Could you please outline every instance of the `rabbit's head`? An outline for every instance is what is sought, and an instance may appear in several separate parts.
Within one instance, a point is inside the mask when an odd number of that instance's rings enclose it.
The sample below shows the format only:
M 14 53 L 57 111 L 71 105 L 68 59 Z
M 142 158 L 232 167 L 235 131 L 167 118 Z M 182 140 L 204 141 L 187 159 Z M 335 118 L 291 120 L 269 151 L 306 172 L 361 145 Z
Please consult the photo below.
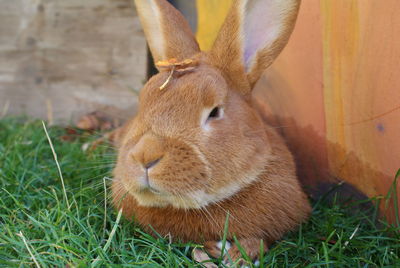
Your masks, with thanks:
M 230 197 L 257 179 L 270 159 L 270 142 L 265 130 L 265 126 L 258 113 L 252 106 L 251 90 L 263 71 L 271 64 L 286 44 L 295 22 L 300 0 L 244 0 L 234 1 L 226 20 L 211 50 L 206 52 L 201 51 L 187 23 L 180 13 L 165 0 L 135 0 L 137 8 L 153 57 L 160 72 L 151 78 L 145 85 L 140 94 L 138 115 L 126 126 L 119 148 L 117 163 L 114 174 L 126 193 L 134 197 L 141 206 L 162 207 L 170 205 L 176 208 L 201 208 Z

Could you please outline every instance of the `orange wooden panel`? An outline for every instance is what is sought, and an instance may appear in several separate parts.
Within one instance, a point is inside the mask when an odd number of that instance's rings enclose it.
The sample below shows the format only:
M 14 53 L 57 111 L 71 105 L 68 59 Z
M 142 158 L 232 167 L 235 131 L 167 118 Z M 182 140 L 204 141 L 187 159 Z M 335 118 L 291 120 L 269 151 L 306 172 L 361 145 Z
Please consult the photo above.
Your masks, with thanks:
M 198 17 L 198 26 L 196 36 L 200 46 L 201 50 L 206 51 L 210 49 L 227 14 L 232 3 L 232 0 L 197 0 L 196 5 Z
M 400 28 L 400 17 L 395 14 L 396 10 L 400 10 L 400 2 L 395 0 L 381 1 L 336 0 L 312 1 L 303 1 L 296 28 L 287 48 L 266 74 L 257 91 L 257 99 L 268 109 L 264 109 L 271 119 L 283 127 L 283 132 L 297 156 L 305 184 L 314 185 L 316 181 L 329 180 L 325 172 L 327 166 L 330 175 L 346 181 L 354 185 L 369 196 L 385 195 L 392 184 L 394 175 L 400 165 L 400 68 L 400 36 L 396 35 Z M 321 172 L 311 170 L 315 167 Z
M 400 166 L 400 140 L 398 139 L 400 130 L 400 73 L 399 69 L 400 57 L 400 38 L 397 34 L 400 28 L 400 17 L 396 15 L 396 10 L 400 10 L 400 2 L 396 0 L 375 1 L 371 0 L 364 1 L 352 0 L 322 0 L 323 28 L 324 68 L 324 89 L 326 113 L 327 139 L 335 145 L 328 150 L 329 164 L 333 174 L 355 185 L 361 190 L 370 196 L 385 195 L 392 183 L 394 174 Z

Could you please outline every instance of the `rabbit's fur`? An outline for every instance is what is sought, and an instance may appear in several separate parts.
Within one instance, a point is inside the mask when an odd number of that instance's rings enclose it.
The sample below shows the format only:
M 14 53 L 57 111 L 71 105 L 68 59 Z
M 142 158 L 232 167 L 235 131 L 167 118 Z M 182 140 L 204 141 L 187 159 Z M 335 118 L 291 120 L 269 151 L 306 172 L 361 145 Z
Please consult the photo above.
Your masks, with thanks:
M 122 209 L 125 216 L 141 224 L 145 230 L 152 232 L 152 228 L 162 235 L 171 235 L 173 239 L 203 243 L 212 255 L 218 255 L 214 242 L 222 238 L 226 217 L 229 212 L 228 240 L 237 237 L 249 255 L 255 258 L 259 252 L 260 240 L 264 241 L 267 246 L 306 219 L 310 212 L 309 203 L 297 179 L 293 158 L 281 137 L 263 122 L 251 99 L 251 90 L 264 69 L 268 67 L 284 47 L 294 26 L 299 4 L 299 0 L 255 0 L 235 1 L 211 52 L 201 52 L 186 22 L 177 10 L 164 0 L 137 0 L 136 4 L 153 55 L 156 61 L 175 58 L 179 61 L 189 59 L 195 63 L 195 67 L 184 74 L 174 74 L 172 67 L 153 76 L 140 92 L 138 115 L 125 126 L 120 136 L 117 161 L 112 188 L 114 206 Z M 261 8 L 269 8 L 270 19 L 252 21 Z M 266 37 L 257 36 L 265 31 L 259 27 L 264 21 L 266 25 L 265 32 L 273 32 Z M 256 34 L 257 42 L 247 41 L 248 32 Z M 237 248 L 231 248 L 232 256 L 240 257 Z M 161 87 L 172 73 L 172 78 L 161 91 Z M 210 115 L 217 106 L 219 113 Z

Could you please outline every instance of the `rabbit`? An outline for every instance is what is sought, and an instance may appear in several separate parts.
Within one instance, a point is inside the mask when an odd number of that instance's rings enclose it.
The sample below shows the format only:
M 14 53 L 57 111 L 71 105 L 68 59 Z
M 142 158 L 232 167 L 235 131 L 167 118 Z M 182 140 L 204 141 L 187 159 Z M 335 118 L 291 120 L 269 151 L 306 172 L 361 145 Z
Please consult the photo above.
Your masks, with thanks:
M 219 257 L 221 252 L 219 244 L 224 232 L 225 222 L 228 218 L 227 240 L 232 242 L 236 238 L 251 259 L 257 259 L 260 253 L 260 244 L 266 250 L 274 242 L 306 220 L 311 211 L 308 199 L 297 179 L 294 160 L 283 139 L 263 121 L 252 99 L 252 89 L 264 70 L 271 64 L 285 46 L 294 27 L 301 0 L 235 0 L 214 44 L 209 51 L 200 51 L 199 46 L 185 19 L 167 0 L 134 0 L 152 54 L 159 70 L 144 86 L 140 93 L 138 114 L 121 129 L 117 143 L 118 157 L 113 171 L 112 194 L 114 207 L 121 210 L 124 216 L 138 223 L 148 232 L 172 237 L 176 241 L 201 243 L 212 257 Z M 239 259 L 241 255 L 238 246 L 233 243 L 228 252 L 232 259 Z

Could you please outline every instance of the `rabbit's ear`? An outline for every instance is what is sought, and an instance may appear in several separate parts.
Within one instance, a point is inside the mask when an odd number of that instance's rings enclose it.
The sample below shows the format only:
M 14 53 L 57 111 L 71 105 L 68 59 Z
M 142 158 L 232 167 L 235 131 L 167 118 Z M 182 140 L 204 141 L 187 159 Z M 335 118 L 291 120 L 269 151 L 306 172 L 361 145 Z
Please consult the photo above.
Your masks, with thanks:
M 173 58 L 180 60 L 186 59 L 200 51 L 198 44 L 190 28 L 188 23 L 184 18 L 181 13 L 165 0 L 135 0 L 136 7 L 145 33 L 146 38 L 155 62 L 163 60 L 167 60 Z
M 230 77 L 234 79 L 236 84 L 238 79 L 248 79 L 250 86 L 246 89 L 242 89 L 244 93 L 253 87 L 263 71 L 271 64 L 285 46 L 294 27 L 300 3 L 300 0 L 235 0 L 211 50 L 211 60 L 221 69 L 228 72 Z

